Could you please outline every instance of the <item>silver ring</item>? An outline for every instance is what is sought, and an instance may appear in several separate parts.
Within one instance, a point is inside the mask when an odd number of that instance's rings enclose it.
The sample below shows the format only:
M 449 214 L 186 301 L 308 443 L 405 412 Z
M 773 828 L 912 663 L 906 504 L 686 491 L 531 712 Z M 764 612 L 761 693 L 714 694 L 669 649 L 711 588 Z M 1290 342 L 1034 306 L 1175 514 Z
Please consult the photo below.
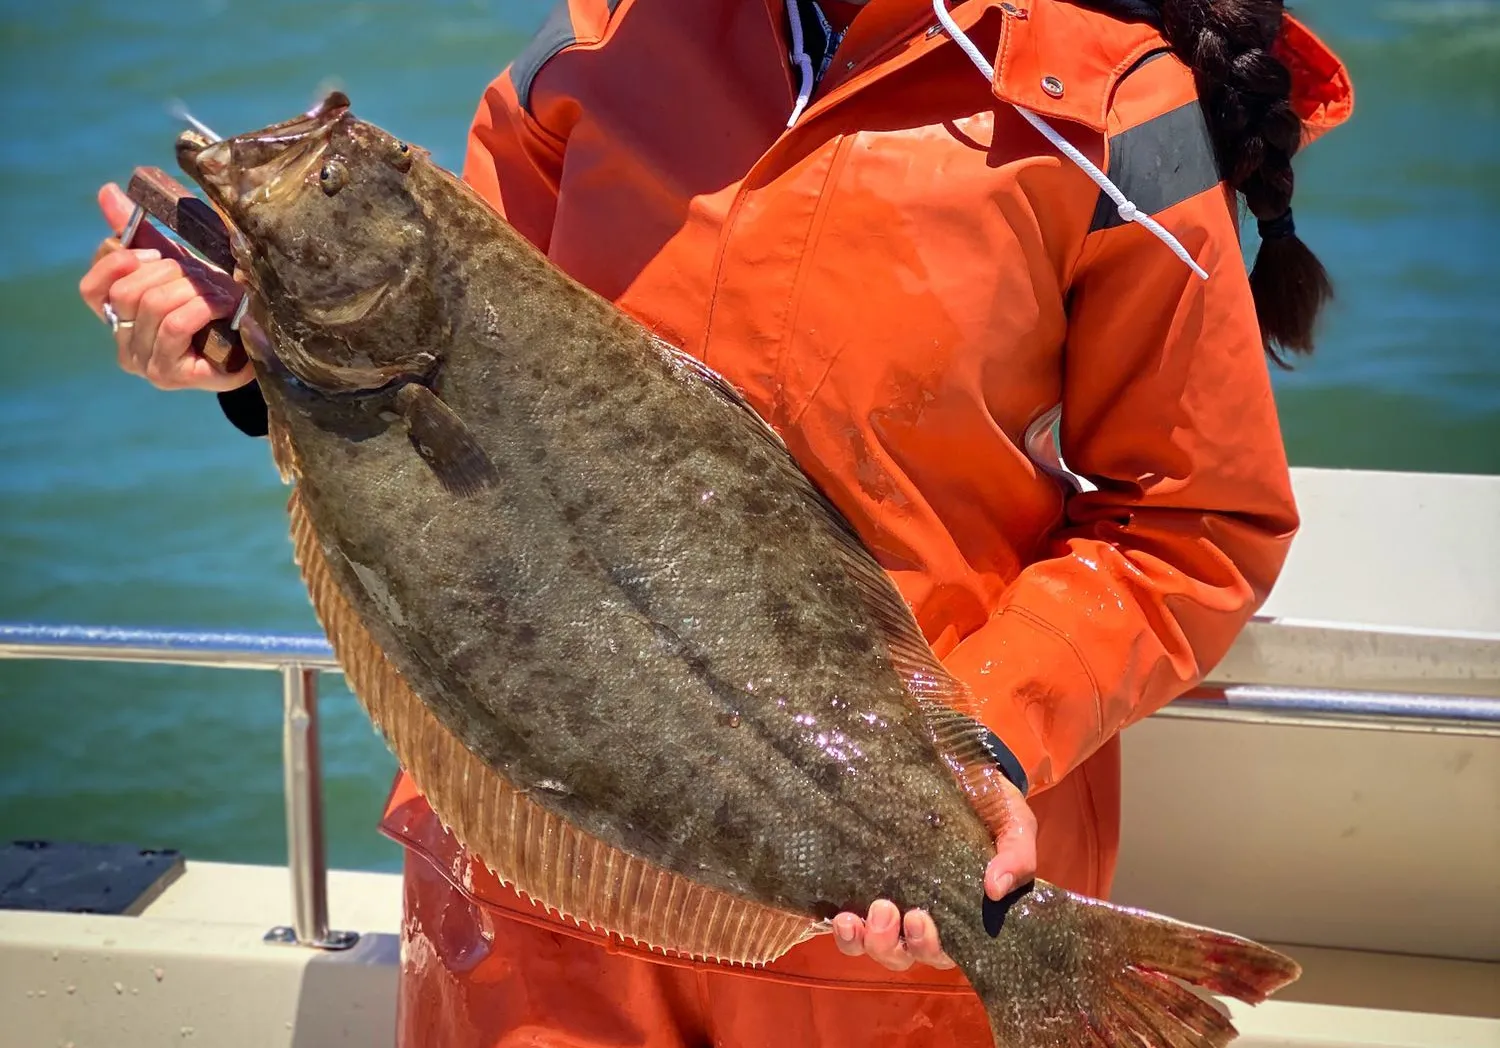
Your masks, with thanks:
M 106 301 L 102 307 L 102 311 L 113 332 L 117 332 L 121 329 L 128 329 L 133 327 L 133 321 L 121 319 L 111 304 Z

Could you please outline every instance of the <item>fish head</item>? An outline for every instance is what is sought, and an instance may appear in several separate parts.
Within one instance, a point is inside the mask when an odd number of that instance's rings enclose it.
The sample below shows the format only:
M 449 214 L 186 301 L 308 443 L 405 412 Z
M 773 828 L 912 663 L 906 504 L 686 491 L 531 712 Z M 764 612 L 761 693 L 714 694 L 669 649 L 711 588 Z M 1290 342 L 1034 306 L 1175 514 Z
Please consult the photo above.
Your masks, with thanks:
M 295 351 L 276 354 L 306 384 L 328 388 L 359 385 L 362 376 L 391 380 L 414 359 L 414 339 L 431 330 L 439 306 L 426 275 L 436 255 L 433 217 L 424 205 L 419 166 L 434 167 L 425 152 L 352 115 L 348 96 L 336 91 L 304 115 L 258 130 L 216 141 L 188 131 L 177 140 L 177 161 L 229 224 L 237 267 L 256 295 L 262 314 L 287 336 Z M 434 359 L 430 353 L 416 353 L 427 366 Z

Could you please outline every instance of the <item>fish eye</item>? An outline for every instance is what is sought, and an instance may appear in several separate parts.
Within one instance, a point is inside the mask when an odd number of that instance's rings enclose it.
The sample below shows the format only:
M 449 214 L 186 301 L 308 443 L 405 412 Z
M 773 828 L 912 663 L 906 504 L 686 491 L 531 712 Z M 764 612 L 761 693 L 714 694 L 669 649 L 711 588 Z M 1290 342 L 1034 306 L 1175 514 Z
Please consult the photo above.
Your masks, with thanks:
M 338 192 L 347 183 L 347 169 L 343 163 L 335 159 L 329 159 L 323 164 L 319 177 L 320 183 L 326 195 L 331 196 Z
M 397 141 L 396 146 L 397 150 L 402 154 L 408 154 L 410 147 L 405 141 Z

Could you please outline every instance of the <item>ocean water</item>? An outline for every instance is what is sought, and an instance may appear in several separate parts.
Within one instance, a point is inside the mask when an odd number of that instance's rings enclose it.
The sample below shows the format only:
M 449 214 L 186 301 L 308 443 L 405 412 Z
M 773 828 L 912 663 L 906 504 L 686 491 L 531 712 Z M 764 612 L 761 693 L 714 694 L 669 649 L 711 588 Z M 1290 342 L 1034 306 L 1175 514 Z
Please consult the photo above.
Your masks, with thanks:
M 207 394 L 160 392 L 116 370 L 110 339 L 77 299 L 76 283 L 104 230 L 92 202 L 97 186 L 147 162 L 173 170 L 168 100 L 181 97 L 210 125 L 230 133 L 302 110 L 330 84 L 348 90 L 360 113 L 433 150 L 440 164 L 459 166 L 465 130 L 481 90 L 546 16 L 546 0 L 392 3 L 166 0 L 140 8 L 90 0 L 0 4 L 0 111 L 8 149 L 0 171 L 0 357 L 0 620 L 311 632 L 318 630 L 290 560 L 281 488 L 263 443 L 238 437 Z M 1356 117 L 1299 160 L 1298 226 L 1332 270 L 1339 292 L 1316 357 L 1275 378 L 1286 438 L 1294 464 L 1448 472 L 1500 473 L 1500 3 L 1495 0 L 1304 0 L 1299 11 L 1351 64 L 1359 94 Z M 0 838 L 108 840 L 182 849 L 197 859 L 284 862 L 278 688 L 274 675 L 153 667 L 0 662 Z M 330 861 L 339 867 L 395 868 L 398 851 L 372 831 L 395 764 L 335 676 L 324 687 L 323 747 Z

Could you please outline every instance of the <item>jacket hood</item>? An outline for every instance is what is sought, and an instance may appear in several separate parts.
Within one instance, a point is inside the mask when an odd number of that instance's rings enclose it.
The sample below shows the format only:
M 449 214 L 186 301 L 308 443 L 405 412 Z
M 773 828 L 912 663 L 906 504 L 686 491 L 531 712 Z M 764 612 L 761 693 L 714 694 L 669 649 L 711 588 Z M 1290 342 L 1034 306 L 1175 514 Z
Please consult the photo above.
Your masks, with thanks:
M 1274 54 L 1286 64 L 1292 75 L 1291 105 L 1304 124 L 1303 145 L 1307 144 L 1346 121 L 1352 113 L 1354 98 L 1353 86 L 1346 68 L 1328 46 L 1288 12 L 1284 14 L 1281 32 L 1274 46 Z M 1123 21 L 1146 23 L 1157 29 L 1161 28 L 1163 0 L 1067 0 L 1075 5 L 1099 11 Z

